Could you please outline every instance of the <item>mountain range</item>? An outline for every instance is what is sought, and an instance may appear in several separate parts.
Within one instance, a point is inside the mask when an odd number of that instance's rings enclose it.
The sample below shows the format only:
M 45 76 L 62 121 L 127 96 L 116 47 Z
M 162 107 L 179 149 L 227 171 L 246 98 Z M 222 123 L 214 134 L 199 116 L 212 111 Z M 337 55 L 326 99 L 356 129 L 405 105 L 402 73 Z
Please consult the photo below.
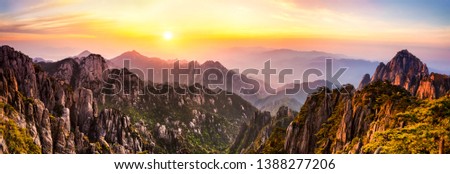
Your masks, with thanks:
M 307 69 L 315 68 L 325 73 L 325 63 L 326 59 L 332 59 L 332 67 L 334 72 L 341 67 L 347 67 L 346 71 L 340 79 L 341 84 L 347 84 L 358 85 L 361 76 L 367 73 L 375 70 L 379 62 L 365 60 L 348 56 L 341 54 L 337 54 L 320 51 L 301 51 L 289 49 L 276 49 L 245 47 L 234 47 L 236 48 L 226 49 L 217 53 L 217 59 L 226 66 L 241 69 L 255 68 L 260 70 L 264 67 L 264 63 L 270 60 L 271 68 L 277 69 L 279 71 L 283 69 L 293 69 L 293 75 L 286 75 L 284 83 L 278 83 L 279 79 L 278 76 L 272 76 L 272 85 L 275 87 L 280 87 L 289 83 L 293 83 L 298 79 L 301 83 L 309 81 L 304 81 L 303 74 Z M 323 76 L 315 79 L 310 79 L 309 82 L 317 80 L 324 80 Z M 264 78 L 261 75 L 256 77 L 262 79 Z
M 1 46 L 0 54 L 0 153 L 449 153 L 450 117 L 450 77 L 444 74 L 430 73 L 426 64 L 407 50 L 400 50 L 387 64 L 379 63 L 372 74 L 360 75 L 361 82 L 357 89 L 351 83 L 330 88 L 328 82 L 322 80 L 308 83 L 294 83 L 279 87 L 276 95 L 259 94 L 247 97 L 232 90 L 209 88 L 200 83 L 191 84 L 179 81 L 173 85 L 169 83 L 145 83 L 149 81 L 119 64 L 121 57 L 109 61 L 100 55 L 87 52 L 55 62 L 36 61 L 9 46 Z M 122 57 L 141 60 L 135 66 L 147 67 L 152 62 L 154 67 L 163 69 L 169 61 L 156 58 L 147 58 L 132 50 Z M 180 62 L 190 70 L 198 66 L 203 71 L 211 66 L 223 72 L 229 70 L 218 61 L 207 61 L 202 64 L 195 62 Z M 282 91 L 293 86 L 306 86 L 319 86 L 311 93 L 300 93 L 296 95 L 285 95 Z M 247 77 L 234 71 L 231 78 L 239 85 L 249 85 L 238 82 Z
M 368 70 L 374 69 L 378 63 L 362 60 L 345 58 L 345 55 L 334 54 L 316 51 L 298 51 L 287 49 L 279 49 L 271 50 L 259 48 L 252 49 L 242 48 L 234 48 L 226 51 L 230 53 L 224 54 L 233 58 L 221 59 L 225 64 L 240 65 L 239 67 L 231 66 L 241 71 L 250 68 L 258 68 L 260 74 L 256 75 L 248 75 L 240 74 L 227 68 L 220 61 L 206 61 L 202 64 L 196 61 L 176 60 L 166 60 L 156 57 L 151 57 L 145 56 L 134 50 L 126 52 L 118 56 L 107 61 L 111 67 L 120 68 L 127 66 L 132 69 L 131 71 L 137 74 L 141 74 L 141 79 L 148 80 L 146 69 L 153 69 L 154 78 L 150 80 L 157 83 L 163 83 L 162 69 L 173 69 L 175 61 L 179 61 L 180 68 L 188 68 L 190 64 L 199 69 L 201 73 L 195 77 L 195 82 L 202 84 L 204 77 L 201 75 L 208 69 L 216 69 L 221 71 L 224 77 L 232 79 L 233 85 L 231 90 L 224 85 L 217 85 L 215 86 L 239 95 L 246 100 L 259 109 L 265 111 L 269 111 L 274 116 L 281 105 L 287 105 L 292 109 L 297 111 L 305 100 L 308 94 L 301 90 L 297 93 L 293 95 L 285 95 L 283 90 L 278 90 L 287 86 L 292 86 L 295 80 L 304 80 L 302 74 L 307 68 L 314 68 L 325 72 L 325 60 L 330 59 L 334 60 L 332 67 L 335 70 L 341 67 L 347 67 L 347 71 L 339 78 L 342 84 L 348 83 L 357 84 L 360 77 Z M 278 70 L 285 69 L 293 69 L 294 75 L 287 75 L 284 83 L 278 83 L 278 76 L 272 74 L 271 78 L 272 82 L 267 82 L 262 80 L 261 71 L 265 59 L 269 60 L 270 57 L 272 67 Z M 250 88 L 254 85 L 258 86 L 260 90 L 254 91 L 256 95 L 245 95 L 239 90 L 242 88 Z M 310 85 L 315 87 L 324 85 L 324 77 L 318 77 L 302 84 L 311 83 Z M 274 88 L 279 86 L 275 93 L 271 93 L 262 89 L 269 84 Z M 177 83 L 187 84 L 187 78 L 177 80 Z M 173 77 L 169 75 L 168 82 L 174 83 Z M 251 80 L 255 80 L 254 84 L 247 84 Z M 226 73 L 231 71 L 231 75 Z M 224 81 L 224 79 L 219 80 Z

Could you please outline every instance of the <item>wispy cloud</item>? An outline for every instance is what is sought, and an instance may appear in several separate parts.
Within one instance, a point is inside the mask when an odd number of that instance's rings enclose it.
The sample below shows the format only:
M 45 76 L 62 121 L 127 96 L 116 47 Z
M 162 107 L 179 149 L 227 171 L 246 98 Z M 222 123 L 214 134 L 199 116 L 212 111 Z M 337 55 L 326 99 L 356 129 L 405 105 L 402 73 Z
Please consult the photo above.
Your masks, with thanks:
M 338 0 L 334 1 L 314 0 L 217 0 L 213 1 L 195 0 L 166 0 L 162 1 L 150 0 L 135 0 L 126 2 L 119 0 L 101 0 L 97 1 L 79 0 L 0 0 L 0 37 L 1 41 L 12 40 L 49 39 L 56 40 L 63 38 L 95 38 L 98 43 L 112 45 L 134 44 L 139 46 L 153 48 L 170 47 L 170 51 L 183 49 L 189 46 L 217 45 L 222 46 L 245 43 L 252 46 L 260 46 L 275 45 L 279 47 L 291 46 L 300 41 L 305 42 L 315 40 L 336 40 L 340 42 L 363 43 L 380 45 L 384 44 L 409 45 L 445 48 L 449 48 L 450 11 L 446 9 L 450 5 L 450 1 L 438 0 L 431 2 L 417 0 L 401 1 L 379 0 L 375 1 L 367 0 Z M 174 33 L 175 38 L 171 43 L 161 42 L 161 32 L 170 31 Z M 71 44 L 71 42 L 58 42 L 58 44 Z

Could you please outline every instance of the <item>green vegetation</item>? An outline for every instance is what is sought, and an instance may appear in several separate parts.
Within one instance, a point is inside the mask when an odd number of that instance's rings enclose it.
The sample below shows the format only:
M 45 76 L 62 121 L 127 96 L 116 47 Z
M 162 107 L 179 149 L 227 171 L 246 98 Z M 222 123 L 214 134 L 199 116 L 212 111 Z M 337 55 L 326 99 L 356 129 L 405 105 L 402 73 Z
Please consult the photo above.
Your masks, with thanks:
M 155 129 L 157 124 L 164 125 L 171 134 L 173 133 L 177 136 L 170 136 L 169 140 L 160 140 L 156 141 L 155 153 L 175 153 L 224 153 L 230 143 L 230 138 L 238 133 L 239 124 L 242 120 L 243 113 L 248 116 L 252 115 L 256 110 L 252 105 L 236 95 L 226 95 L 225 92 L 215 95 L 208 95 L 204 93 L 214 93 L 211 91 L 203 92 L 201 85 L 191 86 L 187 87 L 194 93 L 189 93 L 185 95 L 178 95 L 174 93 L 180 88 L 176 88 L 166 85 L 161 85 L 162 88 L 168 89 L 168 94 L 160 95 L 153 95 L 149 93 L 129 101 L 120 95 L 112 96 L 106 95 L 106 103 L 99 104 L 99 110 L 107 108 L 114 108 L 129 116 L 134 123 L 143 120 L 146 124 L 148 130 L 153 130 L 154 137 L 158 140 L 157 130 Z M 190 126 L 195 124 L 194 128 L 200 131 L 194 132 Z M 148 87 L 152 92 L 156 93 L 152 87 Z M 131 81 L 125 83 L 135 83 L 129 79 L 124 81 Z M 178 134 L 177 130 L 182 130 L 181 134 Z M 107 93 L 112 93 L 112 91 L 103 91 Z M 248 108 L 244 112 L 242 108 Z M 119 96 L 122 99 L 118 100 Z
M 96 150 L 102 153 L 103 154 L 111 153 L 110 147 L 106 145 L 99 142 L 95 142 L 95 146 Z
M 1 107 L 2 105 L 5 113 L 15 112 L 15 111 L 14 107 L 9 104 L 5 103 L 1 103 L 3 104 L 0 104 Z
M 313 93 L 310 95 L 305 103 L 305 105 L 302 106 L 299 113 L 298 112 L 298 116 L 295 117 L 293 122 L 295 127 L 296 126 L 300 128 L 300 129 L 304 126 L 308 113 L 317 113 L 320 108 L 320 104 L 324 103 L 324 99 L 326 98 L 326 93 L 330 93 L 331 92 L 328 88 L 324 87 L 320 87 L 322 88 L 318 88 L 317 92 Z M 316 102 L 311 102 L 315 105 L 310 105 L 306 104 L 310 100 L 316 100 Z
M 24 95 L 23 95 L 19 90 L 16 94 L 20 97 L 25 104 L 34 104 L 34 99 L 32 98 L 27 97 Z
M 367 86 L 360 92 L 359 96 L 355 97 L 356 102 L 365 105 L 369 105 L 372 110 L 377 110 L 384 104 L 389 103 L 395 103 L 396 110 L 404 110 L 411 106 L 416 104 L 417 99 L 414 97 L 406 90 L 402 87 L 394 85 L 387 81 L 383 82 L 384 81 L 376 81 Z
M 369 153 L 375 151 L 378 147 L 381 153 L 439 153 L 439 144 L 443 143 L 442 153 L 450 153 L 449 145 L 450 127 L 450 96 L 448 95 L 439 99 L 423 102 L 419 107 L 400 113 L 396 114 L 395 118 L 397 122 L 403 123 L 404 127 L 396 128 L 387 130 L 387 131 L 376 133 L 374 139 L 369 143 L 363 147 L 363 152 Z
M 420 105 L 420 102 L 407 91 L 401 87 L 393 85 L 388 82 L 377 81 L 372 83 L 354 94 L 354 96 L 345 96 L 338 91 L 344 89 L 342 88 L 333 90 L 329 96 L 333 106 L 332 112 L 326 121 L 321 125 L 320 129 L 315 135 L 317 139 L 315 153 L 349 153 L 360 142 L 376 142 L 381 141 L 381 138 L 375 139 L 369 139 L 367 131 L 373 131 L 368 128 L 377 125 L 382 125 L 386 131 L 384 133 L 389 134 L 389 132 L 403 124 L 405 124 L 405 120 L 400 120 L 392 117 L 399 113 L 412 109 Z M 332 151 L 340 142 L 336 139 L 337 133 L 344 115 L 351 111 L 346 111 L 347 102 L 352 102 L 352 108 L 347 109 L 359 109 L 365 110 L 360 124 L 367 124 L 361 129 L 355 130 L 352 134 L 352 141 L 341 148 L 337 148 L 337 151 Z M 302 126 L 307 113 L 319 113 L 314 109 L 321 108 L 313 106 L 310 110 L 311 105 L 302 108 L 299 115 L 296 119 L 298 124 Z M 310 98 L 315 104 L 324 102 L 323 99 L 325 98 L 323 91 Z M 369 153 L 375 152 L 379 145 L 370 144 L 371 147 L 365 146 L 364 152 Z M 353 118 L 359 115 L 352 115 Z
M 32 138 L 29 134 L 26 129 L 20 127 L 12 120 L 8 120 L 0 119 L 0 135 L 2 135 L 5 141 L 8 148 L 9 153 L 18 154 L 38 154 L 42 152 L 39 146 L 35 144 Z M 11 114 L 16 112 L 13 106 L 9 105 L 10 104 L 0 102 L 0 108 L 2 108 L 6 116 L 10 116 Z
M 322 126 L 321 128 L 316 135 L 317 139 L 318 139 L 317 143 L 319 146 L 315 149 L 315 153 L 323 154 L 324 153 L 331 153 L 326 151 L 329 150 L 324 148 L 326 145 L 327 141 L 334 141 L 338 128 L 339 128 L 343 113 L 344 113 L 345 102 L 338 102 L 336 108 L 334 109 L 332 114 Z M 337 89 L 332 92 L 337 93 Z
M 269 138 L 266 142 L 262 151 L 262 153 L 267 154 L 281 154 L 286 153 L 284 149 L 285 138 L 286 134 L 286 129 L 276 127 L 271 134 Z
M 18 154 L 38 154 L 42 153 L 40 147 L 35 144 L 31 136 L 27 133 L 26 129 L 20 128 L 17 126 L 15 122 L 11 120 L 7 121 L 3 120 L 0 120 L 0 134 L 2 134 L 7 144 L 9 153 Z

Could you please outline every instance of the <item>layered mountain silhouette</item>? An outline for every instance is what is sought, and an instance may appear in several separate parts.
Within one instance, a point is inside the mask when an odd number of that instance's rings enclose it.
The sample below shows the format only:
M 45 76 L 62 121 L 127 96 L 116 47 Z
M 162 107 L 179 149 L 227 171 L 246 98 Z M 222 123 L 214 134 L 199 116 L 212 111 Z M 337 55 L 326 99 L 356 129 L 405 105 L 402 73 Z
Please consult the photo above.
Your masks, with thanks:
M 114 68 L 122 68 L 126 66 L 126 61 L 129 61 L 129 68 L 135 68 L 143 71 L 149 69 L 154 69 L 154 78 L 151 80 L 157 83 L 161 83 L 163 82 L 162 75 L 162 69 L 164 69 L 173 68 L 173 64 L 169 62 L 156 57 L 147 57 L 141 54 L 134 50 L 132 50 L 124 53 L 110 60 L 109 61 Z M 146 73 L 141 75 L 143 75 L 143 80 L 149 80 L 149 76 L 148 78 Z
M 228 69 L 219 62 L 217 61 L 206 61 L 201 64 L 196 61 L 172 60 L 164 60 L 159 58 L 143 56 L 135 50 L 126 52 L 110 60 L 109 61 L 112 66 L 116 68 L 122 68 L 129 66 L 130 70 L 135 73 L 141 75 L 142 79 L 158 83 L 172 83 L 189 84 L 187 76 L 183 76 L 177 80 L 171 75 L 172 71 L 175 71 L 175 62 L 178 62 L 180 69 L 189 69 L 190 74 L 195 77 L 193 83 L 203 84 L 203 82 L 209 80 L 206 78 L 212 78 L 203 76 L 207 70 L 217 70 L 222 75 L 214 79 L 222 83 L 218 85 L 211 85 L 210 88 L 219 88 L 239 95 L 252 104 L 261 98 L 267 96 L 267 93 L 261 89 L 264 84 L 261 80 L 249 77 Z M 239 90 L 242 88 L 251 89 L 255 84 L 260 90 L 251 91 L 252 95 L 247 95 Z M 167 70 L 168 76 L 166 80 L 163 79 L 163 69 Z M 153 78 L 148 77 L 148 70 L 151 69 L 153 73 Z M 195 68 L 199 70 L 198 74 L 193 74 Z M 231 86 L 226 86 L 225 83 L 233 85 Z
M 374 71 L 379 62 L 363 60 L 362 59 L 354 58 L 344 55 L 318 51 L 301 51 L 289 49 L 269 49 L 256 47 L 256 48 L 237 47 L 235 48 L 227 49 L 217 54 L 224 58 L 218 60 L 226 66 L 240 69 L 253 68 L 260 69 L 264 67 L 264 62 L 271 60 L 271 67 L 278 70 L 285 69 L 293 69 L 293 75 L 285 76 L 285 82 L 292 83 L 296 80 L 301 80 L 301 82 L 307 82 L 303 79 L 303 74 L 307 69 L 314 68 L 325 72 L 325 63 L 326 59 L 332 59 L 332 65 L 334 72 L 339 68 L 344 67 L 348 68 L 347 70 L 340 79 L 341 84 L 348 84 L 358 85 L 362 75 Z M 272 82 L 278 82 L 278 76 L 273 76 Z M 320 78 L 316 79 L 310 79 L 309 82 L 317 80 L 322 80 L 325 78 Z M 276 83 L 272 85 L 279 87 Z M 260 75 L 258 78 L 262 78 Z

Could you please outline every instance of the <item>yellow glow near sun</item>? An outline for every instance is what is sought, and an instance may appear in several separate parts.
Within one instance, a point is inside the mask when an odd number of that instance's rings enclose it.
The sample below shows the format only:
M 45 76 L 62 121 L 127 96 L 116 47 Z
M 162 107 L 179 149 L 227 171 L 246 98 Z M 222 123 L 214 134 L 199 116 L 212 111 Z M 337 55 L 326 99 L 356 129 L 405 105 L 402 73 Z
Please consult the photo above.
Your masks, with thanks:
M 173 33 L 169 31 L 165 31 L 163 34 L 163 38 L 166 40 L 171 40 L 173 37 Z

